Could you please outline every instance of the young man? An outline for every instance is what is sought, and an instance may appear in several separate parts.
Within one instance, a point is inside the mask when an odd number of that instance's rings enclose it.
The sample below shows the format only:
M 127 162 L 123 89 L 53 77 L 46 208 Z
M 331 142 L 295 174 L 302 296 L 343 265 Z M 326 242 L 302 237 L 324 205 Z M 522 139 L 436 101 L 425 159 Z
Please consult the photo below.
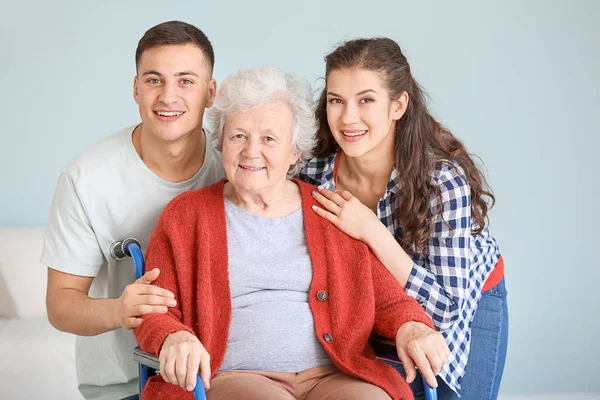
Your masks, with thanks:
M 147 31 L 139 42 L 136 52 L 137 75 L 134 80 L 134 94 L 142 122 L 106 138 L 79 155 L 59 177 L 50 215 L 41 262 L 48 266 L 47 309 L 50 322 L 58 329 L 80 335 L 77 339 L 77 376 L 80 390 L 86 399 L 118 399 L 138 393 L 137 367 L 132 358 L 135 340 L 131 330 L 141 323 L 141 316 L 148 313 L 164 312 L 175 303 L 172 293 L 151 284 L 161 273 L 158 269 L 147 271 L 143 277 L 133 283 L 133 268 L 130 258 L 116 262 L 109 254 L 110 244 L 132 236 L 139 240 L 144 251 L 161 211 L 170 200 L 182 192 L 212 184 L 224 176 L 219 154 L 202 126 L 204 109 L 210 107 L 216 92 L 216 83 L 212 76 L 214 53 L 211 43 L 199 29 L 183 22 L 171 21 L 156 26 Z

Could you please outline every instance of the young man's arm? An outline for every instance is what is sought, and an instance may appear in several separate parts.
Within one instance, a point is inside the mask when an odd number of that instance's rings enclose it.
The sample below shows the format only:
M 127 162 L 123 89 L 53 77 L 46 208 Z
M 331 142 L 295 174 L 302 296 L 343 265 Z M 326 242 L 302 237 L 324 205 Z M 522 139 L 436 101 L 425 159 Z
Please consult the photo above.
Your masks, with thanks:
M 139 326 L 142 315 L 154 312 L 167 312 L 166 308 L 173 305 L 174 297 L 170 291 L 150 285 L 159 275 L 158 269 L 148 272 L 136 282 L 127 286 L 119 298 L 107 299 L 94 299 L 89 297 L 89 290 L 94 278 L 99 272 L 105 260 L 80 192 L 71 175 L 64 173 L 59 177 L 52 205 L 41 258 L 42 264 L 49 266 L 46 300 L 49 321 L 59 330 L 81 335 L 97 335 L 120 327 L 131 329 Z
M 167 313 L 167 307 L 175 307 L 174 295 L 169 291 L 150 284 L 158 277 L 160 271 L 156 269 L 147 272 L 139 279 L 126 287 L 120 298 L 102 299 L 93 299 L 88 296 L 89 290 L 94 278 L 68 274 L 48 267 L 48 279 L 46 301 L 49 321 L 56 329 L 83 336 L 91 336 L 101 334 L 122 327 L 126 329 L 132 329 L 138 327 L 142 321 L 141 316 L 150 313 Z

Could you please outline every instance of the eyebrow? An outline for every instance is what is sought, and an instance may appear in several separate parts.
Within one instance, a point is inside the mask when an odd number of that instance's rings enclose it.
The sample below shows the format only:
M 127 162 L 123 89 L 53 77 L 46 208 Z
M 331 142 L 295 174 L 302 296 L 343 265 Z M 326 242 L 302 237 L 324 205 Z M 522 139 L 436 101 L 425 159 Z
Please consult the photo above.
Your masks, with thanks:
M 183 71 L 175 74 L 173 75 L 176 76 L 189 76 L 189 75 L 197 77 L 199 76 L 195 73 L 191 71 Z M 151 70 L 143 73 L 142 76 L 152 75 L 156 75 L 160 77 L 161 77 L 164 75 L 156 71 Z
M 377 93 L 375 90 L 371 89 L 367 89 L 357 93 L 356 96 L 358 96 L 371 92 L 377 94 Z M 331 96 L 340 97 L 344 97 L 340 95 L 333 92 L 329 92 L 328 90 L 327 95 Z
M 273 130 L 274 129 L 268 128 L 261 131 L 261 134 L 265 134 L 278 137 L 277 136 L 279 135 Z
M 269 135 L 278 137 L 278 136 L 277 132 L 270 128 L 267 128 L 260 131 L 260 134 L 267 134 Z M 236 127 L 232 130 L 235 132 L 240 132 L 245 134 L 249 134 L 249 132 L 245 129 L 241 127 Z

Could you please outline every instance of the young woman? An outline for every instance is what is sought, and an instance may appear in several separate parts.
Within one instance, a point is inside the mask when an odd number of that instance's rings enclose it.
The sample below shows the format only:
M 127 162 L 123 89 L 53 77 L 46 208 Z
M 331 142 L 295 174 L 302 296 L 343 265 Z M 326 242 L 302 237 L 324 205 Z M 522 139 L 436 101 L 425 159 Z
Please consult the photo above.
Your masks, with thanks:
M 497 243 L 486 228 L 487 212 L 495 200 L 483 176 L 461 142 L 431 116 L 424 101 L 424 93 L 411 74 L 410 66 L 397 43 L 387 37 L 347 41 L 326 57 L 326 84 L 317 106 L 318 140 L 316 155 L 301 172 L 301 178 L 320 187 L 314 195 L 323 208 L 314 207 L 317 214 L 329 220 L 345 233 L 366 243 L 410 296 L 417 299 L 443 334 L 451 351 L 450 359 L 438 376 L 440 399 L 455 399 L 460 392 L 462 399 L 496 399 L 504 366 L 508 336 L 508 319 L 503 263 Z M 417 398 L 423 393 L 419 380 L 414 380 L 412 386 Z

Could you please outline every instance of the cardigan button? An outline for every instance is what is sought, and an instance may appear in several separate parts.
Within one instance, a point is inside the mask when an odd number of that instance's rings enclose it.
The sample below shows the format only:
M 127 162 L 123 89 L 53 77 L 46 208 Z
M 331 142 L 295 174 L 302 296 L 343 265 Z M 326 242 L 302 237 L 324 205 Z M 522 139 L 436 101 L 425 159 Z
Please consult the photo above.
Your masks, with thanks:
M 328 293 L 326 291 L 322 290 L 321 290 L 317 292 L 317 299 L 321 301 L 326 301 L 328 298 Z
M 328 333 L 327 333 L 323 335 L 324 340 L 328 343 L 331 343 L 333 340 L 332 336 Z

